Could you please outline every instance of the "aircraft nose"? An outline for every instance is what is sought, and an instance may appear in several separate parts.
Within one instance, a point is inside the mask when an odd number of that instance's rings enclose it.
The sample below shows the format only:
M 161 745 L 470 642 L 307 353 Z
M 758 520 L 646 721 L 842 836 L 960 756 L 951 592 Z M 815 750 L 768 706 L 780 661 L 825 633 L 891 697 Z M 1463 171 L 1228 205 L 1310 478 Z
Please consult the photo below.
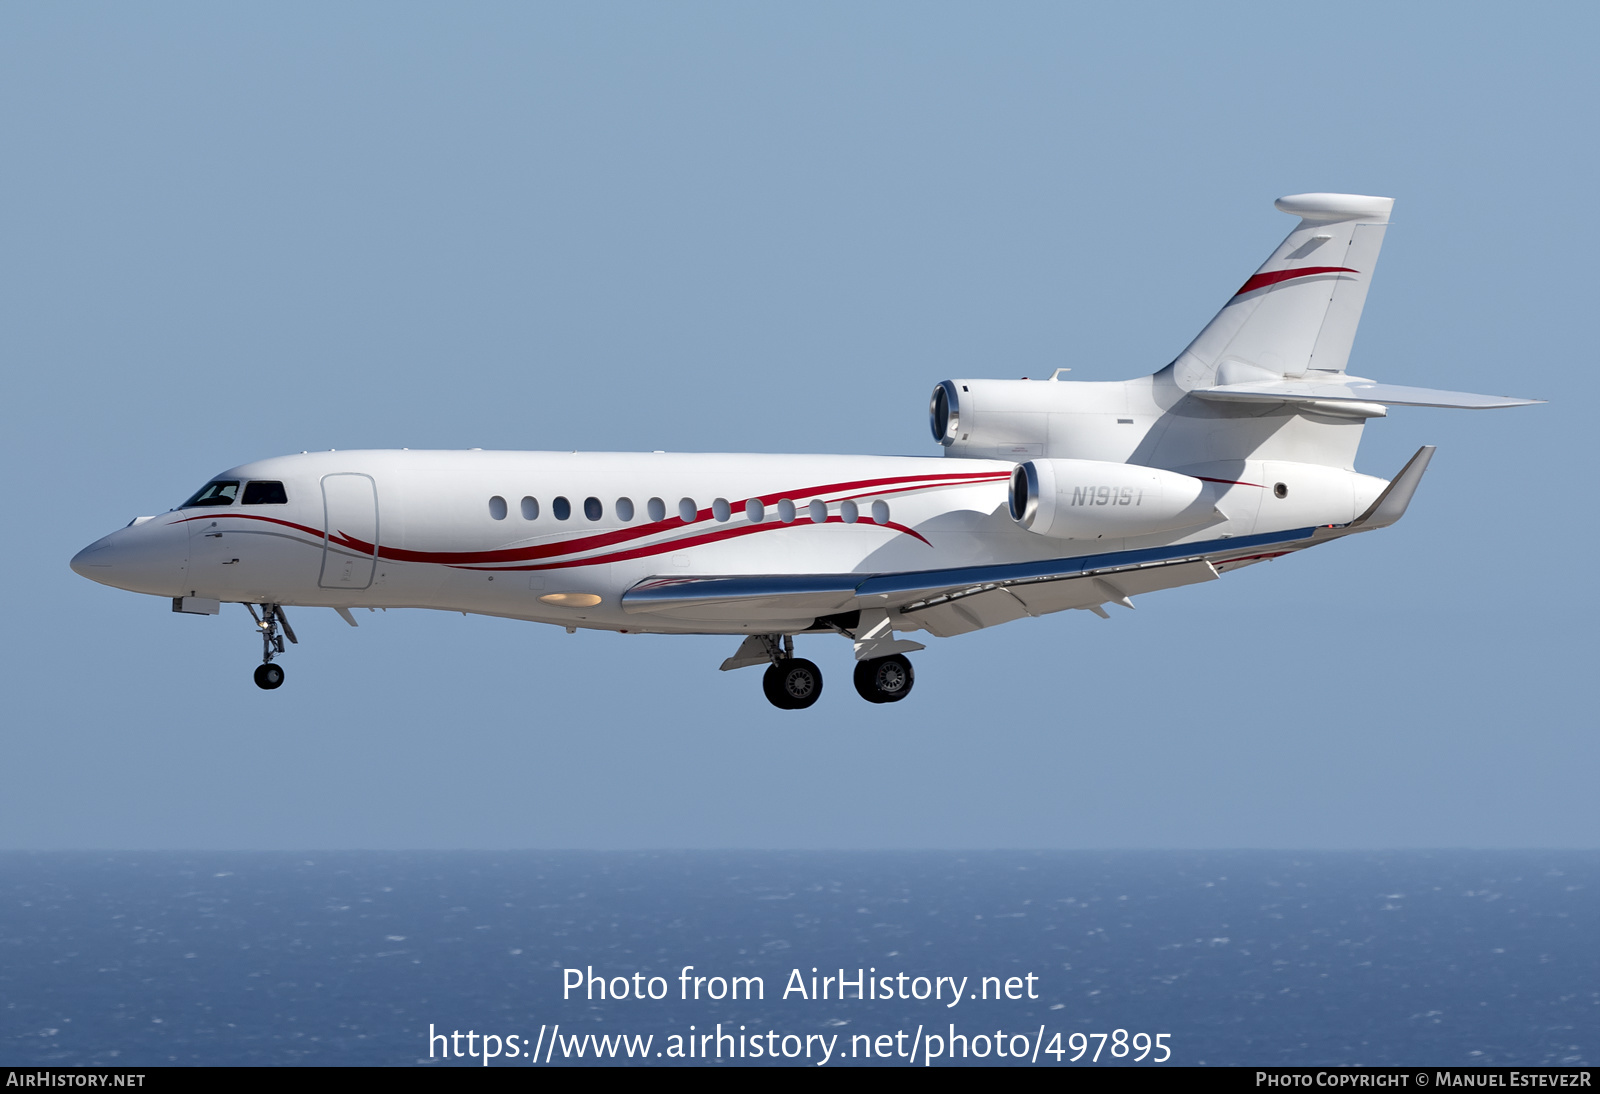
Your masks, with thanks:
M 110 537 L 103 537 L 81 550 L 71 560 L 70 565 L 73 571 L 84 577 L 99 581 L 111 565 L 111 557 L 108 553 Z
M 188 560 L 188 532 L 183 526 L 164 523 L 159 519 L 144 519 L 100 539 L 81 550 L 70 561 L 71 568 L 80 575 L 103 584 L 132 591 L 163 596 L 181 596 L 187 591 L 183 586 Z

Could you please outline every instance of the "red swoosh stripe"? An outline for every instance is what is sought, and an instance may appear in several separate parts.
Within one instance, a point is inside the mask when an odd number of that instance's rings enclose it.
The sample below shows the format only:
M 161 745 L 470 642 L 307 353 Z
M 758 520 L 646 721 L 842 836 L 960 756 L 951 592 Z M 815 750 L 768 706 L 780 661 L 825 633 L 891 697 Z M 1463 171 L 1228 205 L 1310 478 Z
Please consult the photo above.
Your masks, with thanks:
M 1256 274 L 1248 279 L 1235 295 L 1240 295 L 1298 278 L 1331 273 L 1360 273 L 1355 269 L 1337 267 L 1304 267 L 1295 269 L 1282 270 Z
M 634 528 L 625 528 L 532 547 L 472 552 L 428 552 L 386 547 L 380 549 L 378 557 L 396 561 L 435 563 L 456 566 L 537 561 L 592 550 L 596 550 L 687 527 L 712 519 L 712 509 L 707 507 L 697 511 L 694 522 L 687 523 L 675 516 Z M 883 487 L 910 489 L 966 484 L 970 482 L 1007 480 L 1010 475 L 987 472 L 856 480 L 764 495 L 755 498 L 768 508 L 784 497 L 803 499 L 829 495 L 845 497 L 884 492 Z M 691 537 L 667 542 L 691 545 L 702 540 Z M 737 512 L 742 511 L 745 500 L 730 502 L 730 508 Z M 608 555 L 607 560 L 621 560 Z M 854 495 L 841 492 L 856 491 Z
M 364 555 L 376 551 L 378 559 L 435 564 L 467 568 L 497 568 L 493 564 L 532 563 L 565 555 L 600 549 L 690 526 L 713 518 L 710 507 L 698 510 L 692 523 L 674 515 L 661 521 L 524 548 L 466 552 L 417 551 L 373 545 L 340 530 L 329 537 L 334 544 Z M 782 498 L 839 500 L 876 494 L 892 494 L 932 488 L 1009 480 L 1009 473 L 970 472 L 854 480 L 759 496 L 755 498 L 768 508 Z M 644 557 L 771 528 L 791 527 L 781 523 L 764 521 L 760 524 L 718 530 L 707 534 L 674 539 L 628 551 L 600 555 L 573 561 L 504 568 L 539 569 L 582 565 Z M 173 522 L 180 523 L 225 517 L 271 523 L 301 531 L 322 541 L 324 531 L 288 521 L 254 514 L 211 512 Z M 908 527 L 892 522 L 885 526 L 928 543 L 923 537 Z M 746 501 L 729 503 L 736 512 L 742 511 Z M 826 523 L 842 523 L 842 518 L 833 515 Z
M 497 566 L 457 565 L 452 568 L 494 572 L 551 570 L 625 561 L 677 551 L 683 549 L 778 529 L 808 526 L 812 522 L 798 518 L 795 522 L 788 524 L 768 522 L 730 527 L 698 535 L 623 551 L 578 559 L 536 564 Z M 912 528 L 893 522 L 882 527 L 912 536 L 930 546 L 927 540 Z M 823 523 L 836 524 L 845 523 L 840 515 L 832 515 Z M 880 527 L 869 521 L 860 521 L 868 527 Z

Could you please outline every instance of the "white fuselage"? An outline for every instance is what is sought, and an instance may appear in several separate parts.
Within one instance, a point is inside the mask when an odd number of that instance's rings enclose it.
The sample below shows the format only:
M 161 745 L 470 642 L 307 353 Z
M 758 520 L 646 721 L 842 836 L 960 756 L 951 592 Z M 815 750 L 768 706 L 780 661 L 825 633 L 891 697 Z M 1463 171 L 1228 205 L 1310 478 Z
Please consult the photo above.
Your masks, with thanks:
M 1329 466 L 1253 461 L 1182 469 L 1212 483 L 1215 510 L 1203 524 L 1175 533 L 1112 540 L 1050 538 L 1019 527 L 1007 510 L 1007 488 L 1015 463 L 1008 460 L 872 456 L 383 450 L 309 453 L 245 463 L 214 478 L 241 484 L 228 505 L 180 509 L 138 521 L 85 549 L 73 562 L 78 572 L 108 584 L 162 596 L 306 606 L 442 609 L 620 631 L 741 633 L 751 623 L 715 623 L 625 612 L 621 594 L 646 579 L 708 575 L 897 573 L 1054 558 L 1350 521 L 1376 497 L 1385 482 Z M 285 501 L 244 505 L 245 487 L 250 482 L 282 483 Z M 1274 496 L 1275 483 L 1288 483 L 1285 497 Z

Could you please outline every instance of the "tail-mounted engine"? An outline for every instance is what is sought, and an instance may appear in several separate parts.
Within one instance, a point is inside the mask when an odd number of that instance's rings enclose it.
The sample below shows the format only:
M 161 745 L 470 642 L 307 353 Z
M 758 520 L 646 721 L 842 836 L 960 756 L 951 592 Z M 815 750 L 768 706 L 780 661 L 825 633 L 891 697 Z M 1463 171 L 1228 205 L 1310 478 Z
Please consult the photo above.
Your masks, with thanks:
M 1135 465 L 1072 459 L 1037 459 L 1020 464 L 1011 475 L 1010 514 L 1017 523 L 1035 533 L 1057 539 L 1124 538 L 1191 527 L 1222 519 L 1215 509 L 1216 487 L 1202 479 L 1163 470 Z
M 934 390 L 929 407 L 931 432 L 949 456 L 1016 460 L 1031 457 L 1125 459 L 1138 444 L 1153 417 L 1153 404 L 1137 412 L 1130 410 L 1130 390 L 1126 383 L 967 379 L 942 381 Z M 1141 404 L 1150 403 L 1146 381 Z
M 1050 414 L 1081 409 L 1082 394 L 1077 389 L 1087 386 L 1010 380 L 945 380 L 935 387 L 930 402 L 930 425 L 934 438 L 953 455 L 1003 457 L 1014 447 L 1019 453 L 1042 455 L 1048 439 Z

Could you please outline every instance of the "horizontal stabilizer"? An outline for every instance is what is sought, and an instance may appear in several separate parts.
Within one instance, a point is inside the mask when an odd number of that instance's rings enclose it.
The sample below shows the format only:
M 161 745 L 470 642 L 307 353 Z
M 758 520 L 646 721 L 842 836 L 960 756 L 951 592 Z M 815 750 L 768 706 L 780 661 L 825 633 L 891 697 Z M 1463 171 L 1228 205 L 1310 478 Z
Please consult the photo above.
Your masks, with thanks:
M 1285 402 L 1290 403 L 1338 402 L 1365 403 L 1392 406 L 1414 406 L 1471 409 L 1485 409 L 1537 404 L 1543 400 L 1439 390 L 1378 383 L 1370 380 L 1340 374 L 1338 379 L 1292 380 L 1239 383 L 1193 390 L 1191 394 L 1209 401 L 1259 403 Z

